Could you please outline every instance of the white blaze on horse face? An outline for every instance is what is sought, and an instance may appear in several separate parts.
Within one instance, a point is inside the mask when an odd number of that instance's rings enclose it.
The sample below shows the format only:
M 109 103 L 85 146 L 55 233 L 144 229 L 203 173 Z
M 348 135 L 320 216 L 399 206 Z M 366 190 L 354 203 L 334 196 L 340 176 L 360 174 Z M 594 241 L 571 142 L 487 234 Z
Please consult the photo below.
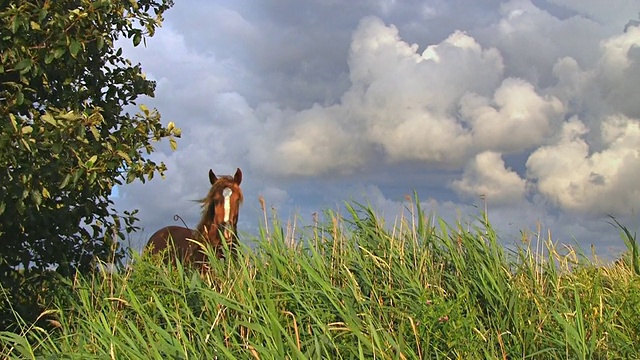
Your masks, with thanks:
M 230 198 L 232 194 L 232 190 L 229 188 L 225 188 L 222 193 L 224 197 L 224 221 L 226 224 L 229 220 L 230 214 Z

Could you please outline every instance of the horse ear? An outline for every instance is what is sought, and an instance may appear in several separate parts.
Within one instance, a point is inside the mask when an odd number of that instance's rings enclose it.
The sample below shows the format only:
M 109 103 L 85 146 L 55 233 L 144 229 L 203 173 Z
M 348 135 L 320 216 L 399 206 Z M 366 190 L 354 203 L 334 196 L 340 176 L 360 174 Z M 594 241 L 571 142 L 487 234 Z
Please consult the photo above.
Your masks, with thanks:
M 242 170 L 241 172 L 240 168 L 237 168 L 236 172 L 234 176 L 234 182 L 239 185 L 241 184 L 242 178 Z
M 210 168 L 209 175 L 209 179 L 212 186 L 217 180 L 217 177 L 211 169 Z

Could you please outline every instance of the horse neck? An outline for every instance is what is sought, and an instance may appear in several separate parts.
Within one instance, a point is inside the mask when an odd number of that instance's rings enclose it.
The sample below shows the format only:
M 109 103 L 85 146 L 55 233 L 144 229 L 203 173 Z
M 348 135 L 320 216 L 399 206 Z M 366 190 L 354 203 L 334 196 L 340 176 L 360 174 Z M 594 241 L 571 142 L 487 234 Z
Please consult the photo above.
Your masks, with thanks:
M 206 235 L 208 232 L 210 237 L 211 235 L 211 230 L 214 226 L 215 228 L 215 232 L 214 236 L 217 236 L 217 232 L 219 225 L 220 224 L 214 224 L 212 219 L 209 221 L 202 221 L 196 228 L 196 230 L 199 234 Z M 237 230 L 237 223 L 233 222 L 232 221 L 231 226 L 234 232 L 238 231 Z
M 217 237 L 217 226 L 215 226 L 215 231 L 212 231 L 213 220 L 206 221 L 204 218 L 196 228 L 196 232 L 201 236 L 207 239 L 211 240 L 215 237 Z

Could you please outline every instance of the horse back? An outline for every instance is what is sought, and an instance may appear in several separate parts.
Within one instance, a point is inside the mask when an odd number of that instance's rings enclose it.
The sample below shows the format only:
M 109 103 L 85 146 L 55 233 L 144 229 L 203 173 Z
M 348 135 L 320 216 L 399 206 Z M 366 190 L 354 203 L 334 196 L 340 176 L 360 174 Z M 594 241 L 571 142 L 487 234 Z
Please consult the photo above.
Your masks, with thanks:
M 194 255 L 194 252 L 198 249 L 198 245 L 189 240 L 197 240 L 194 230 L 185 227 L 175 226 L 168 226 L 160 229 L 151 236 L 146 247 L 152 254 L 156 254 L 165 250 L 171 246 L 170 250 L 171 252 L 175 251 L 175 255 L 183 260 L 187 260 Z

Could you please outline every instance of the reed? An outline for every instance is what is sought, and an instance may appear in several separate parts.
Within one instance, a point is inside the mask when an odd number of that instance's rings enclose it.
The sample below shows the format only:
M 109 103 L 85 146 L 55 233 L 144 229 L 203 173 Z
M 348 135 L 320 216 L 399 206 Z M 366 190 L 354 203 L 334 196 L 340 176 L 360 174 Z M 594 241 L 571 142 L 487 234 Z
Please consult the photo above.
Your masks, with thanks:
M 210 254 L 211 268 L 204 274 L 179 265 L 167 266 L 154 256 L 135 256 L 132 265 L 117 272 L 100 271 L 68 281 L 69 291 L 60 296 L 50 311 L 55 313 L 55 329 L 50 331 L 24 324 L 22 333 L 0 333 L 3 358 L 23 358 L 196 359 L 303 359 L 314 358 L 405 359 L 514 358 L 555 359 L 559 358 L 600 359 L 632 358 L 639 353 L 640 333 L 640 282 L 637 273 L 637 241 L 624 226 L 617 224 L 629 249 L 628 256 L 613 264 L 597 264 L 574 248 L 563 247 L 540 235 L 506 249 L 486 219 L 481 216 L 474 227 L 448 224 L 424 212 L 416 196 L 391 227 L 368 206 L 348 204 L 345 216 L 329 210 L 309 228 L 297 229 L 296 218 L 285 224 L 265 212 L 263 225 L 254 247 L 241 246 L 234 261 L 220 261 Z

